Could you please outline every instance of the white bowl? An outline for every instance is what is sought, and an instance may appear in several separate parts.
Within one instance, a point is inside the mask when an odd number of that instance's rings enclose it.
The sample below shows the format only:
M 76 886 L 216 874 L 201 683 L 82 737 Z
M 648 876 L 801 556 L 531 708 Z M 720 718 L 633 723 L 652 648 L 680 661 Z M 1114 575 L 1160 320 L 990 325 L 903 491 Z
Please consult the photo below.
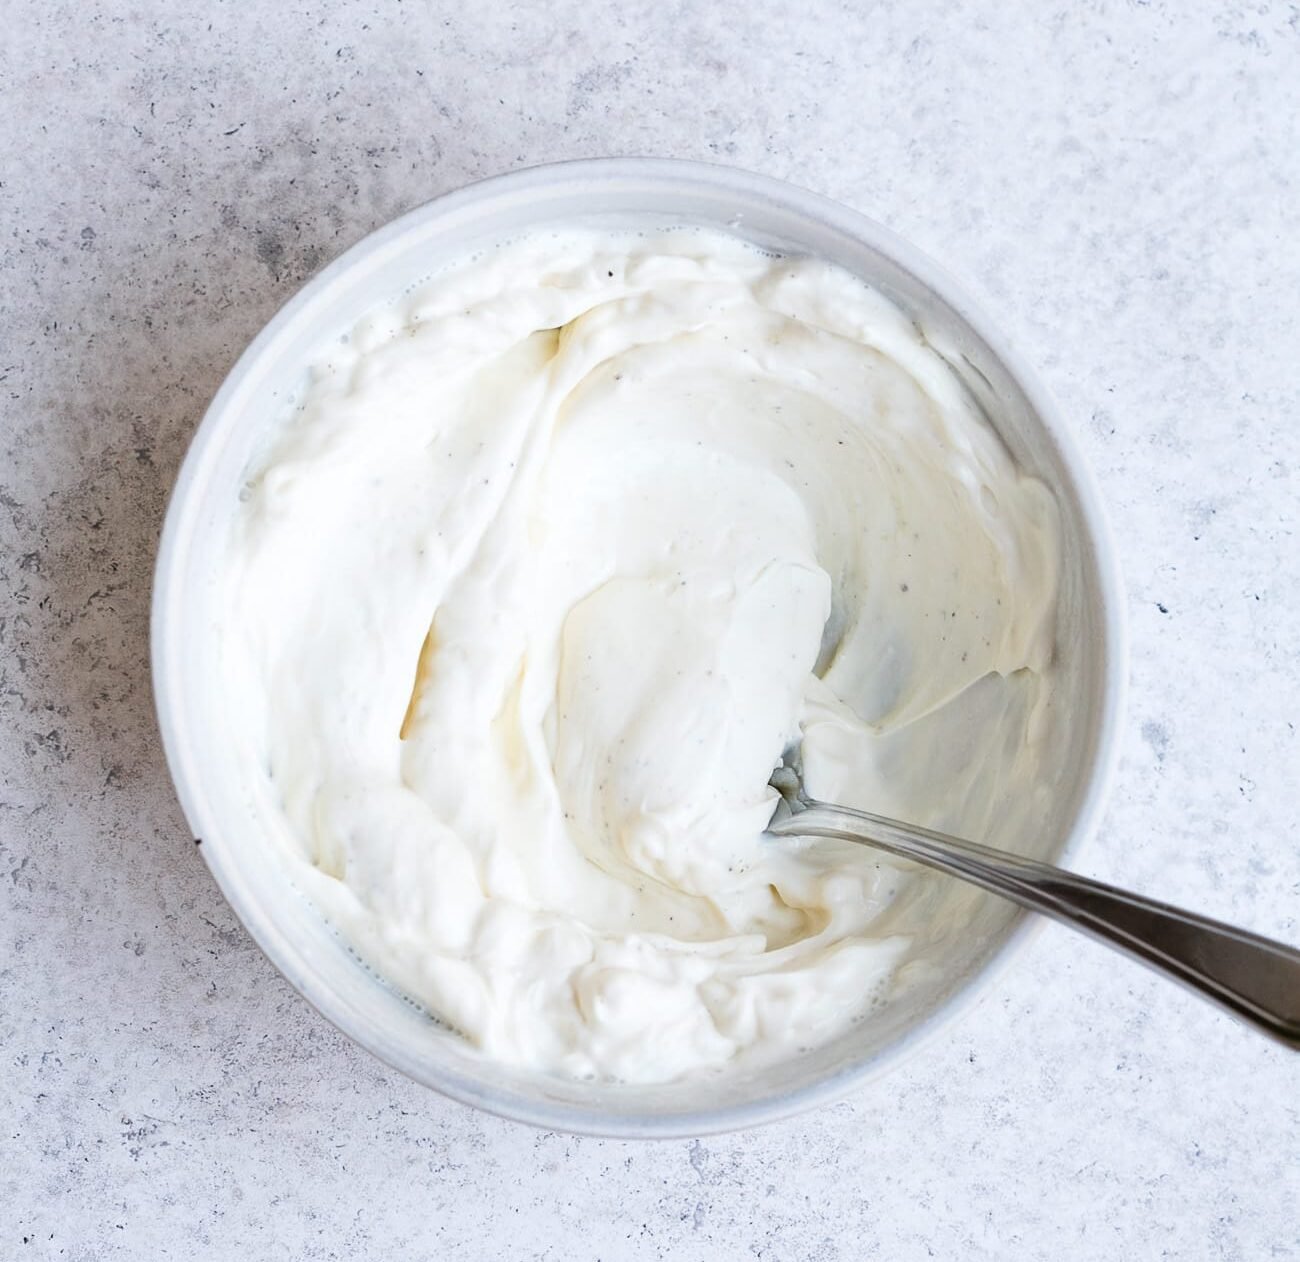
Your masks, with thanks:
M 552 221 L 676 222 L 719 226 L 766 246 L 825 257 L 860 275 L 910 313 L 984 406 L 1017 460 L 1051 487 L 1059 500 L 1065 549 L 1058 655 L 1069 719 L 1061 735 L 1070 745 L 1042 853 L 1057 860 L 1077 847 L 1096 824 L 1115 761 L 1125 672 L 1121 590 L 1113 547 L 1091 477 L 1062 418 L 1036 379 L 972 302 L 937 266 L 888 230 L 831 201 L 765 177 L 706 164 L 644 159 L 608 159 L 547 165 L 486 180 L 418 208 L 360 242 L 308 283 L 259 334 L 223 383 L 195 436 L 172 495 L 157 562 L 152 622 L 154 687 L 162 737 L 181 803 L 212 873 L 249 932 L 295 988 L 343 1032 L 402 1072 L 458 1100 L 542 1127 L 626 1137 L 694 1136 L 769 1121 L 831 1099 L 915 1053 L 920 1040 L 991 982 L 993 966 L 1023 937 L 1027 919 L 990 895 L 933 977 L 826 1047 L 767 1070 L 655 1087 L 600 1085 L 526 1074 L 489 1060 L 369 972 L 302 895 L 265 839 L 252 794 L 233 755 L 239 718 L 223 704 L 219 650 L 221 552 L 252 449 L 282 412 L 317 351 L 349 329 L 364 312 L 396 297 L 447 259 Z

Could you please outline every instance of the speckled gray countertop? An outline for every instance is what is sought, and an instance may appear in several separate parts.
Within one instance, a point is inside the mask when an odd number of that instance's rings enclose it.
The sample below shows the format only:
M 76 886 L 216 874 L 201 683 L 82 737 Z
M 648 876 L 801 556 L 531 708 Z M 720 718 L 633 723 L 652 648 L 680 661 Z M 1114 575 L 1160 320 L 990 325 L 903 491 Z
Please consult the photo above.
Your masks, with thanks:
M 150 569 L 166 493 L 204 406 L 243 345 L 305 277 L 349 243 L 406 208 L 475 177 L 548 159 L 619 152 L 710 158 L 793 179 L 882 219 L 951 267 L 1014 333 L 1078 426 L 1122 546 L 1133 646 L 1131 699 L 1121 771 L 1107 819 L 1080 867 L 1294 941 L 1300 940 L 1300 25 L 1294 5 L 979 3 L 640 5 L 554 0 L 546 5 L 7 1 L 0 54 L 0 940 L 0 1258 L 550 1258 L 557 1259 L 1267 1258 L 1300 1256 L 1300 1060 L 1097 946 L 1049 926 L 988 999 L 901 1072 L 813 1116 L 735 1137 L 648 1146 L 547 1135 L 478 1115 L 413 1086 L 343 1040 L 278 978 L 224 906 L 175 805 L 155 733 L 146 667 Z

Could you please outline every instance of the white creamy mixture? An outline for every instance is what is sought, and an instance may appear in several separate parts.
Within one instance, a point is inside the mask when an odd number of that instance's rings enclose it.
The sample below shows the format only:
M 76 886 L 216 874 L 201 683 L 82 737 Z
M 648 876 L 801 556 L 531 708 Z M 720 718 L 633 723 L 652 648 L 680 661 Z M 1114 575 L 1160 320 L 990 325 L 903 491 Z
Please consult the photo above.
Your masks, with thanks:
M 818 261 L 774 257 L 721 234 L 692 230 L 638 234 L 577 229 L 523 239 L 464 262 L 360 326 L 319 365 L 302 403 L 254 465 L 231 547 L 227 685 L 290 842 L 297 879 L 375 969 L 496 1058 L 530 1068 L 643 1083 L 790 1054 L 829 1040 L 876 1005 L 917 942 L 961 929 L 945 884 L 851 845 L 764 840 L 776 797 L 767 780 L 785 745 L 803 733 L 808 784 L 815 795 L 981 836 L 1014 824 L 1039 789 L 1060 552 L 1055 503 L 1042 484 L 1022 474 L 947 367 L 896 308 L 851 275 Z

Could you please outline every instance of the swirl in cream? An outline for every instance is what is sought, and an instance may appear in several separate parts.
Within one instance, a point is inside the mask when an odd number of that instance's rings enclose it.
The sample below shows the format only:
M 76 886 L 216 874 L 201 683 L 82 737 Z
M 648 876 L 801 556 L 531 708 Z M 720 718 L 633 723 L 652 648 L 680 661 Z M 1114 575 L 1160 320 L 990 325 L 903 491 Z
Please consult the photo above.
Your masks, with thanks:
M 832 1038 L 879 1000 L 916 942 L 959 923 L 952 886 L 852 847 L 824 841 L 796 847 L 761 837 L 776 800 L 767 780 L 785 745 L 802 733 L 809 788 L 819 796 L 981 836 L 996 816 L 1005 831 L 1038 784 L 1042 704 L 1050 694 L 1059 546 L 1055 501 L 1019 469 L 946 364 L 899 311 L 856 277 L 820 261 L 771 256 L 724 234 L 687 229 L 639 234 L 576 228 L 522 239 L 461 263 L 365 322 L 319 363 L 301 405 L 258 458 L 233 530 L 226 662 L 257 773 L 273 792 L 299 882 L 379 973 L 498 1059 L 570 1075 L 655 1083 L 716 1066 L 781 1057 Z

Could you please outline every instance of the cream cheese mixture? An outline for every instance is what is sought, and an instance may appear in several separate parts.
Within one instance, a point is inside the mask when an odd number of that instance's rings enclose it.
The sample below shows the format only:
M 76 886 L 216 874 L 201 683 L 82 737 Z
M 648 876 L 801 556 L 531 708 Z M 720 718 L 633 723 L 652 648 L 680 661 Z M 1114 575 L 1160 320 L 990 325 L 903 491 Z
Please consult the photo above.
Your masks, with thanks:
M 364 323 L 321 359 L 298 407 L 253 465 L 230 551 L 229 687 L 257 769 L 282 815 L 297 879 L 376 971 L 500 1061 L 564 1074 L 646 1082 L 791 1055 L 832 1038 L 878 1003 L 919 939 L 955 931 L 934 878 L 854 846 L 763 838 L 777 796 L 767 782 L 786 745 L 802 733 L 811 793 L 980 837 L 1035 793 L 1044 742 L 1037 718 L 1050 694 L 1060 544 L 1055 503 L 1043 484 L 1021 473 L 949 368 L 906 317 L 863 282 L 823 262 L 773 256 L 723 234 L 691 229 L 637 233 L 577 228 L 527 237 L 462 262 Z

